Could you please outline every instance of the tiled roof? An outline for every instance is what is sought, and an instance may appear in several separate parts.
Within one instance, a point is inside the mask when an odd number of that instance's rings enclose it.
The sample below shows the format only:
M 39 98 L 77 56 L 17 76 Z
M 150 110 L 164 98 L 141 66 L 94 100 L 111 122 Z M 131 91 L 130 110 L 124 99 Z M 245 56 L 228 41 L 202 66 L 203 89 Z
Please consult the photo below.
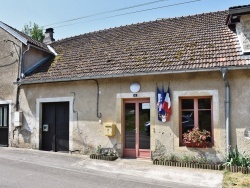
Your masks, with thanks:
M 26 77 L 24 81 L 40 81 L 64 79 L 73 79 L 78 78 L 82 79 L 90 77 L 112 77 L 130 74 L 156 74 L 164 72 L 168 72 L 203 69 L 214 69 L 226 66 L 245 66 L 250 64 L 250 56 L 241 56 L 239 45 L 237 41 L 236 34 L 227 27 L 225 23 L 228 11 L 218 11 L 220 12 L 209 13 L 177 18 L 165 19 L 119 27 L 86 34 L 69 38 L 53 43 L 53 47 L 58 54 L 54 59 L 42 65 L 31 74 Z
M 29 43 L 46 51 L 49 53 L 52 53 L 48 48 L 46 44 L 42 43 L 37 41 L 25 34 L 20 31 L 19 31 L 16 29 L 0 21 L 0 26 L 3 26 L 7 31 L 13 35 L 18 38 L 19 37 L 23 43 L 25 41 L 21 39 L 24 39 Z

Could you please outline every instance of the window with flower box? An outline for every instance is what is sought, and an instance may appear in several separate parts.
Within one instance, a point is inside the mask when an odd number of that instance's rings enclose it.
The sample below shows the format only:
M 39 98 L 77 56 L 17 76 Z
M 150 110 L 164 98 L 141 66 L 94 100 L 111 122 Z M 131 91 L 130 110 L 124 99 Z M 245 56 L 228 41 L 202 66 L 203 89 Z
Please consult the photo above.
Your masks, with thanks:
M 180 116 L 179 120 L 180 124 L 179 135 L 180 141 L 180 145 L 184 145 L 183 142 L 183 134 L 194 128 L 198 128 L 201 130 L 206 130 L 210 132 L 211 136 L 207 141 L 211 143 L 212 143 L 212 136 L 213 138 L 212 131 L 212 97 L 208 96 L 210 97 L 180 97 L 179 99 L 180 103 Z

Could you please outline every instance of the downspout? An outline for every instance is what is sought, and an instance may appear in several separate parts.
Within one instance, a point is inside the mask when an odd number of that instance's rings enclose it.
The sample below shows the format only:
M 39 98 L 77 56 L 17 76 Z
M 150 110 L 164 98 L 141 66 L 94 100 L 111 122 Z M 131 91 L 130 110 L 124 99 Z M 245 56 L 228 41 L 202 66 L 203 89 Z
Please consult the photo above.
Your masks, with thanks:
M 18 55 L 18 68 L 17 79 L 17 83 L 20 79 L 20 75 L 21 61 L 21 53 L 22 49 L 21 51 L 21 46 L 20 46 L 13 41 L 8 39 L 3 41 L 8 42 L 9 42 L 13 44 Z M 20 86 L 21 85 L 17 84 L 16 100 L 16 111 L 19 111 L 19 100 Z M 19 48 L 19 51 L 17 51 L 16 46 Z
M 27 50 L 24 51 L 22 57 L 22 62 L 21 71 L 21 75 L 22 79 L 24 76 L 23 72 L 24 74 L 24 63 L 26 51 L 27 53 L 30 49 L 30 44 L 28 44 L 28 46 Z
M 99 113 L 99 84 L 97 80 L 95 79 L 89 79 L 95 81 L 97 86 L 97 101 L 96 106 L 97 110 L 96 108 L 97 113 L 97 117 L 100 118 L 103 116 L 101 115 L 103 114 Z
M 28 43 L 28 47 L 27 50 L 24 51 L 22 55 L 21 67 L 21 71 L 20 72 L 20 68 L 18 68 L 18 76 L 17 81 L 21 80 L 20 79 L 20 76 L 21 78 L 25 75 L 23 74 L 24 70 L 24 59 L 26 58 L 24 58 L 26 51 L 27 53 L 30 49 L 30 45 Z M 19 100 L 20 90 L 20 86 L 18 83 L 17 87 L 16 102 L 16 111 L 19 111 Z M 19 58 L 19 63 L 20 61 L 20 56 Z M 20 53 L 21 55 L 21 51 L 20 49 Z M 21 76 L 20 73 L 21 72 Z
M 17 87 L 16 98 L 16 111 L 19 111 L 19 98 L 20 90 L 20 86 L 18 83 Z M 20 79 L 20 75 L 21 69 L 20 71 L 22 63 L 21 62 L 21 56 L 20 58 L 21 54 L 21 48 L 19 48 L 19 59 L 18 72 L 17 81 L 21 80 Z
M 221 70 L 223 79 L 225 83 L 225 119 L 226 123 L 225 121 L 226 133 L 226 148 L 227 156 L 228 156 L 230 149 L 231 145 L 230 136 L 230 91 L 229 84 L 227 80 L 227 68 L 222 68 Z

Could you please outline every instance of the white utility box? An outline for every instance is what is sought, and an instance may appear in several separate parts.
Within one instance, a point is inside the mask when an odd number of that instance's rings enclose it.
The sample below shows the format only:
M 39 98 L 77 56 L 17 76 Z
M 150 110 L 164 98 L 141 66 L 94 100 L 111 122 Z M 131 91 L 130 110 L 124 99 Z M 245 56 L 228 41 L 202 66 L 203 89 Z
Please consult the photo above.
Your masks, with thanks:
M 22 126 L 22 118 L 23 112 L 19 111 L 15 111 L 17 112 L 14 112 L 14 126 Z

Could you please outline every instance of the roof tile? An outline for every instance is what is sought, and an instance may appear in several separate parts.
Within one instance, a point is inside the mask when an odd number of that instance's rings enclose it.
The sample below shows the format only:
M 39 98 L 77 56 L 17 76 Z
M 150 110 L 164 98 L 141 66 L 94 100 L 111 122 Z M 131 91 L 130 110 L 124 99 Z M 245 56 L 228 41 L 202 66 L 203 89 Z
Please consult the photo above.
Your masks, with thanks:
M 147 22 L 100 31 L 81 35 L 61 40 L 51 44 L 58 54 L 54 59 L 42 65 L 31 74 L 24 79 L 28 80 L 51 79 L 96 76 L 110 76 L 131 73 L 143 73 L 169 71 L 177 71 L 191 69 L 208 69 L 225 66 L 238 66 L 249 65 L 250 56 L 243 57 L 240 53 L 239 44 L 237 40 L 236 34 L 225 25 L 225 21 L 229 11 L 221 11 L 216 12 L 177 18 L 164 19 L 151 22 Z

